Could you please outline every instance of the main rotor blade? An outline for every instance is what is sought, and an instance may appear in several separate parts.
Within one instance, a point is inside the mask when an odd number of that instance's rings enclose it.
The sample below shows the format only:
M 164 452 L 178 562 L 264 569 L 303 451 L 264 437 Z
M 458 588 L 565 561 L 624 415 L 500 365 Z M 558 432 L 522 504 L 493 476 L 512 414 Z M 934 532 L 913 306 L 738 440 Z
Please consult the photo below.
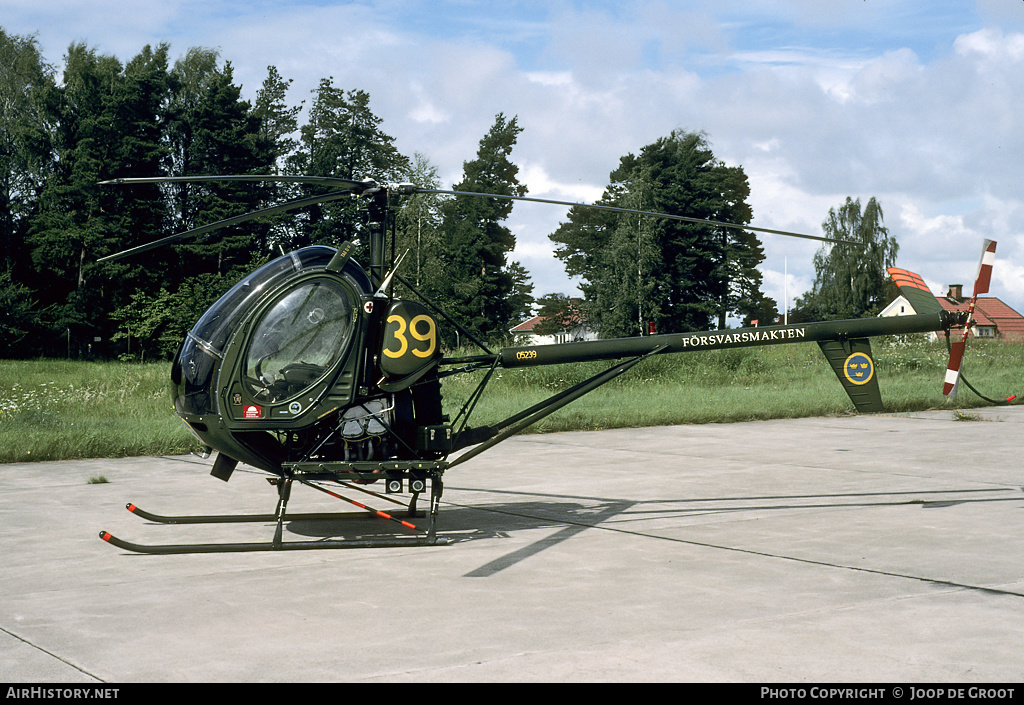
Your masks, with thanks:
M 202 176 L 155 177 L 143 177 L 121 178 L 100 182 L 101 185 L 144 183 L 177 183 L 222 181 L 304 183 L 322 185 L 345 189 L 360 193 L 377 185 L 371 181 L 362 182 L 332 177 L 293 175 L 204 175 Z
M 261 217 L 316 204 L 339 200 L 352 195 L 352 191 L 344 190 L 321 195 L 298 199 L 275 206 L 247 213 L 195 228 L 117 253 L 100 258 L 97 261 L 114 261 L 180 241 L 201 234 Z M 160 180 L 155 178 L 148 181 L 155 181 Z
M 486 197 L 508 200 L 515 200 L 585 208 L 632 214 L 644 215 L 675 220 L 689 223 L 706 224 L 735 229 L 753 231 L 800 238 L 840 244 L 862 245 L 862 243 L 792 232 L 690 217 L 610 206 L 521 196 L 432 189 L 425 189 L 416 187 L 414 193 L 428 193 L 444 195 L 452 195 Z
M 288 175 L 210 175 L 206 176 L 146 177 L 121 178 L 100 182 L 101 185 L 145 183 L 177 183 L 218 181 L 300 183 L 340 187 L 342 191 L 290 201 L 283 204 L 229 218 L 101 258 L 97 261 L 114 261 L 211 231 L 257 218 L 306 206 L 338 200 L 348 195 L 360 195 L 380 188 L 373 180 L 358 181 L 322 176 Z M 773 234 L 832 243 L 857 245 L 861 243 L 774 229 L 619 207 L 522 196 L 421 188 L 405 183 L 388 186 L 395 192 L 402 194 L 430 194 L 495 198 L 592 209 L 664 218 L 678 221 Z

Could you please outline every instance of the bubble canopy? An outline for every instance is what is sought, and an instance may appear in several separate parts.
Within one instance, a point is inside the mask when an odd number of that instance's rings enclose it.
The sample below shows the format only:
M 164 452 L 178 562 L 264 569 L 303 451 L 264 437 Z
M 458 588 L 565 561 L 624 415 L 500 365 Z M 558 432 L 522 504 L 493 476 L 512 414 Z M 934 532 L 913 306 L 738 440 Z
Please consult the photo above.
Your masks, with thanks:
M 344 352 L 352 334 L 352 309 L 360 303 L 336 280 L 326 277 L 311 280 L 293 289 L 285 289 L 259 316 L 245 354 L 244 375 L 247 391 L 259 400 L 271 403 L 296 395 L 323 376 Z M 337 250 L 324 246 L 313 246 L 301 249 L 274 260 L 248 275 L 220 298 L 200 319 L 186 337 L 175 359 L 171 377 L 175 387 L 175 407 L 179 415 L 220 414 L 216 391 L 219 370 L 238 327 L 277 289 L 295 276 L 324 269 Z M 354 282 L 359 290 L 369 289 L 369 280 Z M 354 270 L 365 280 L 361 269 L 346 267 L 345 272 L 351 278 Z
M 255 327 L 246 356 L 243 378 L 246 389 L 257 402 L 275 403 L 297 396 L 323 377 L 345 353 L 354 328 L 352 310 L 357 304 L 349 293 L 338 282 L 328 279 L 315 279 L 284 293 L 263 313 Z

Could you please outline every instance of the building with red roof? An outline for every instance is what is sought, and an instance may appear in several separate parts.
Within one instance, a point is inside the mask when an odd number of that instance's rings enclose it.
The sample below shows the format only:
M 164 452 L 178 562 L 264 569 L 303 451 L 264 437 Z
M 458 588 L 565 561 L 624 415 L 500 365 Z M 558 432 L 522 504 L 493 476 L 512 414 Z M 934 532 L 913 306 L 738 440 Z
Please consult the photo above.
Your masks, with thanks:
M 972 335 L 981 338 L 996 338 L 1011 341 L 1024 341 L 1024 316 L 1014 310 L 998 298 L 989 296 L 980 296 L 977 300 L 973 316 L 975 324 L 972 328 Z M 936 300 L 944 310 L 966 312 L 970 305 L 970 298 L 964 297 L 962 291 L 962 285 L 950 285 L 946 296 L 937 296 Z M 878 315 L 882 316 L 915 315 L 917 312 L 906 298 L 901 295 L 891 303 Z M 952 327 L 951 332 L 958 337 L 962 334 L 962 327 Z
M 534 328 L 545 319 L 540 316 L 536 316 L 510 329 L 510 333 L 514 335 L 523 344 L 529 345 L 550 344 L 588 340 L 593 340 L 597 338 L 596 333 L 588 328 L 585 320 L 579 320 L 577 324 L 562 332 L 554 335 L 541 336 L 534 332 Z

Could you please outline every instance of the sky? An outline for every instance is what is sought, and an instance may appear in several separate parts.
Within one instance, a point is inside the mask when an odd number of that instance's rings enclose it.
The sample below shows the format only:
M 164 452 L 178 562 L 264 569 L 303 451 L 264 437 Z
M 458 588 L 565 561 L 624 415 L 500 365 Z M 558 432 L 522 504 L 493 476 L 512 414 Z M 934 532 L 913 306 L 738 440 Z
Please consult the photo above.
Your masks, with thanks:
M 174 60 L 194 47 L 218 48 L 248 100 L 253 100 L 271 65 L 292 82 L 289 103 L 309 105 L 320 78 L 333 77 L 333 86 L 370 93 L 370 106 L 403 155 L 422 154 L 439 169 L 443 188 L 454 185 L 498 113 L 516 117 L 523 131 L 511 156 L 531 196 L 577 202 L 598 200 L 621 158 L 678 129 L 704 133 L 717 159 L 744 169 L 750 184 L 754 226 L 820 235 L 829 211 L 850 199 L 876 199 L 899 246 L 898 266 L 920 273 L 938 295 L 952 282 L 972 289 L 984 238 L 999 241 L 991 293 L 1024 313 L 1024 134 L 1017 117 L 1024 114 L 1024 0 L 617 0 L 611 1 L 337 0 L 4 0 L 0 26 L 13 35 L 35 35 L 44 57 L 60 71 L 68 46 L 75 41 L 126 61 L 146 46 L 169 42 Z M 567 214 L 564 207 L 517 202 L 508 223 L 518 239 L 513 257 L 531 273 L 536 296 L 554 292 L 577 294 L 548 237 Z M 764 234 L 763 290 L 782 305 L 811 289 L 816 242 Z

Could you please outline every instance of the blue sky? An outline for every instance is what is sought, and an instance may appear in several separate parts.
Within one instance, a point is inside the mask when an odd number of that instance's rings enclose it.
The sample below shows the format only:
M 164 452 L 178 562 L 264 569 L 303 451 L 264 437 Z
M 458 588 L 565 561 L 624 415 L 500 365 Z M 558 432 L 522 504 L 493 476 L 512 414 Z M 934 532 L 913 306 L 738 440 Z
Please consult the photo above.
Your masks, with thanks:
M 17 35 L 35 34 L 48 60 L 57 66 L 73 40 L 127 60 L 148 44 L 168 41 L 175 58 L 195 46 L 218 48 L 251 99 L 272 63 L 292 84 L 291 101 L 306 101 L 322 77 L 333 76 L 336 87 L 367 90 L 372 108 L 403 153 L 423 153 L 452 185 L 498 113 L 517 116 L 524 129 L 513 155 L 531 195 L 562 200 L 596 200 L 620 157 L 678 129 L 704 131 L 718 159 L 743 167 L 750 180 L 754 225 L 818 234 L 829 210 L 850 198 L 877 198 L 900 245 L 899 265 L 920 272 L 936 291 L 950 283 L 972 284 L 983 237 L 999 240 L 992 293 L 1024 312 L 1024 201 L 1019 173 L 1024 150 L 1024 3 L 1019 0 L 838 0 L 546 1 L 498 2 L 419 0 L 324 1 L 66 0 L 6 0 L 0 26 Z M 509 222 L 519 241 L 515 255 L 531 273 L 539 294 L 573 289 L 547 238 L 564 215 L 564 209 L 518 203 Z M 811 288 L 814 243 L 765 235 L 764 289 L 781 303 Z

